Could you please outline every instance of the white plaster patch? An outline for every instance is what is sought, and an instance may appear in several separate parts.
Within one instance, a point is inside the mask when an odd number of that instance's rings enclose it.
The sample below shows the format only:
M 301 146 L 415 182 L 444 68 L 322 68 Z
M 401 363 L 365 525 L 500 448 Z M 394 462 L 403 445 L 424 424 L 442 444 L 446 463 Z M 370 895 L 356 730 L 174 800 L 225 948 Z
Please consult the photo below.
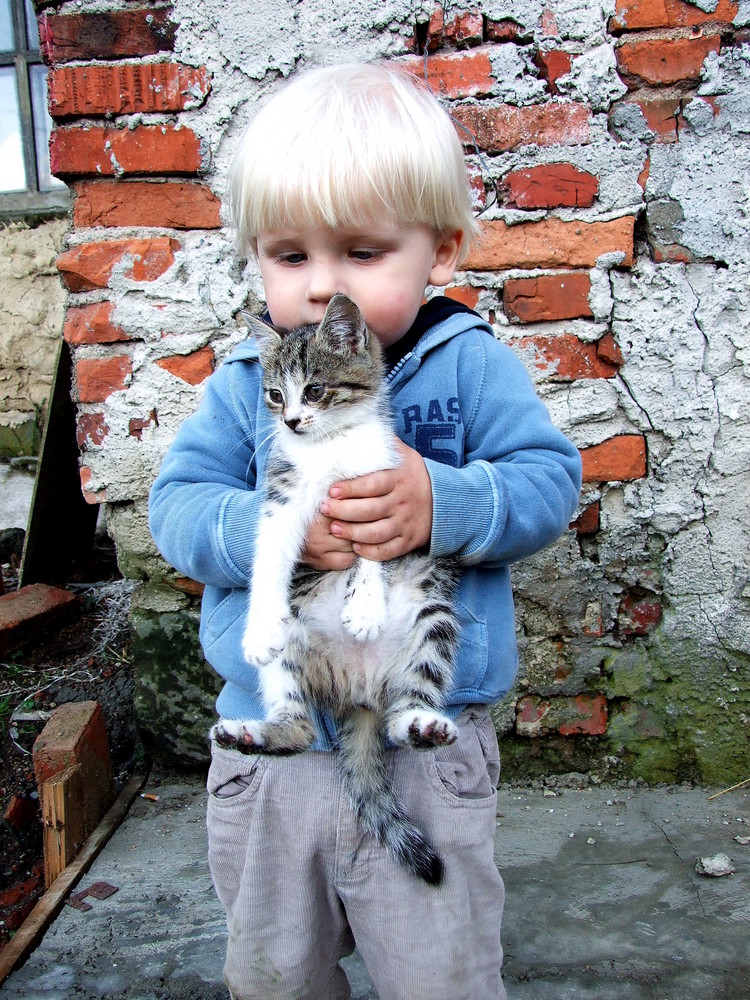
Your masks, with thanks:
M 558 78 L 556 84 L 561 93 L 565 93 L 577 100 L 588 103 L 595 112 L 603 112 L 608 110 L 613 102 L 621 97 L 628 91 L 618 75 L 614 53 L 610 44 L 604 41 L 601 45 L 574 58 L 570 72 Z

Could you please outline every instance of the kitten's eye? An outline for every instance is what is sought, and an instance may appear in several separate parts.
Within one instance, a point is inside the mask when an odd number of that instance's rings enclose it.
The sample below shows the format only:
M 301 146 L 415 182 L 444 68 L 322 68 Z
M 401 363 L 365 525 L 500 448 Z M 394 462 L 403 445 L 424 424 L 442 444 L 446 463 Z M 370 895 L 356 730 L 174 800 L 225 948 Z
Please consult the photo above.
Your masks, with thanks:
M 284 401 L 283 393 L 278 389 L 273 388 L 268 390 L 268 397 L 271 402 L 277 405 L 282 405 Z
M 314 384 L 306 387 L 304 394 L 306 401 L 311 402 L 316 402 L 321 400 L 325 393 L 326 389 L 325 385 L 318 384 Z

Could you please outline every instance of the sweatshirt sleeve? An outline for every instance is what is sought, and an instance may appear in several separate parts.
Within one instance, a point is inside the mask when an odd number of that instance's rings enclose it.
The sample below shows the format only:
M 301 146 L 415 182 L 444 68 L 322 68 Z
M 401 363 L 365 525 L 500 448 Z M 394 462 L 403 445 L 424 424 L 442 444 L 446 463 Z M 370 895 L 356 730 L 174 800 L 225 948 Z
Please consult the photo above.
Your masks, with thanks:
M 166 455 L 149 497 L 149 523 L 153 537 L 164 558 L 180 572 L 204 584 L 225 588 L 246 587 L 253 558 L 260 497 L 256 490 L 256 433 L 258 389 L 258 366 L 247 361 L 223 365 L 209 380 L 200 408 L 183 423 Z
M 433 491 L 433 526 L 430 554 L 437 556 L 455 555 L 464 565 L 513 563 L 547 546 L 566 530 L 576 508 L 581 484 L 581 460 L 577 448 L 554 426 L 523 365 L 510 349 L 486 335 L 465 344 L 458 357 L 458 380 L 462 415 L 465 422 L 464 463 L 459 469 L 426 458 Z

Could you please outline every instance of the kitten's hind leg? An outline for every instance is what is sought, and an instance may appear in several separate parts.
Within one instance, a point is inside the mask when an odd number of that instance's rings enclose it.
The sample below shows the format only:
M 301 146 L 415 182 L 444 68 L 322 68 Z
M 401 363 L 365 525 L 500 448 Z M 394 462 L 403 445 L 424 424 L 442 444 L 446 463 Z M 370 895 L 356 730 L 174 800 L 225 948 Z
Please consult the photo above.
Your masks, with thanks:
M 290 660 L 280 657 L 260 669 L 259 679 L 267 714 L 264 720 L 234 720 L 222 719 L 211 729 L 211 736 L 220 745 L 248 754 L 285 755 L 299 753 L 309 748 L 315 739 L 315 729 L 295 677 L 296 667 Z
M 459 636 L 458 627 L 451 605 L 445 600 L 435 599 L 419 609 L 411 635 L 409 655 L 401 670 L 398 688 L 392 687 L 394 696 L 386 711 L 386 729 L 388 737 L 392 743 L 417 749 L 427 749 L 453 743 L 457 737 L 457 730 L 453 722 L 439 710 L 450 683 Z

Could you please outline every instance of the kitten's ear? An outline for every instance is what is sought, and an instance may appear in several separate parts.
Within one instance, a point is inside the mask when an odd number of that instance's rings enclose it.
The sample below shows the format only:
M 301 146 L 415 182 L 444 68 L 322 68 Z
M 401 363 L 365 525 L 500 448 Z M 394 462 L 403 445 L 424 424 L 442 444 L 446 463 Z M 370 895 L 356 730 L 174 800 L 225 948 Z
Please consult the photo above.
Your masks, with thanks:
M 337 293 L 330 299 L 324 318 L 315 336 L 324 338 L 336 353 L 360 353 L 367 350 L 370 336 L 361 312 L 353 301 L 341 293 Z
M 260 351 L 264 351 L 280 343 L 282 339 L 280 335 L 273 327 L 266 323 L 257 316 L 253 314 L 243 310 L 241 315 L 247 326 L 249 331 L 255 338 L 258 343 Z

